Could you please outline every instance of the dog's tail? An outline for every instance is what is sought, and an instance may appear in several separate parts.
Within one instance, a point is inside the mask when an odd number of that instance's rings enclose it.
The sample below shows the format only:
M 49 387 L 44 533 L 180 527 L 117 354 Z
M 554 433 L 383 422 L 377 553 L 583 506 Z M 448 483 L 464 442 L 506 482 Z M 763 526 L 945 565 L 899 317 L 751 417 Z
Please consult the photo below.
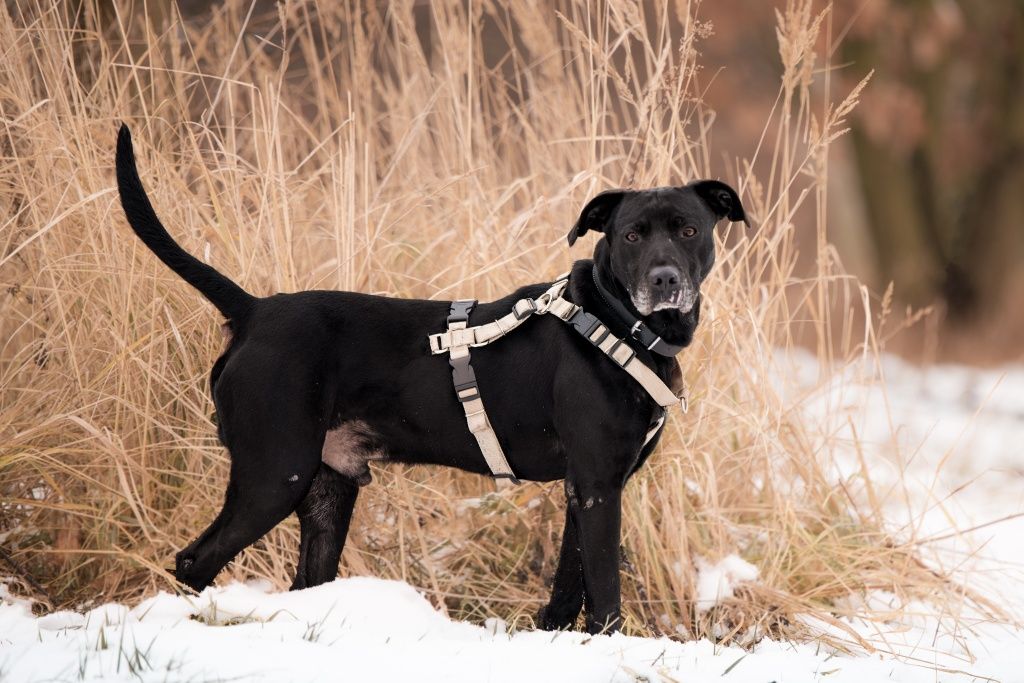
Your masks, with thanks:
M 252 307 L 256 299 L 221 273 L 187 253 L 168 233 L 158 218 L 146 194 L 137 171 L 130 131 L 126 125 L 121 125 L 118 136 L 116 154 L 116 172 L 121 203 L 126 216 L 133 230 L 161 261 L 211 301 L 227 318 L 237 320 L 243 317 Z

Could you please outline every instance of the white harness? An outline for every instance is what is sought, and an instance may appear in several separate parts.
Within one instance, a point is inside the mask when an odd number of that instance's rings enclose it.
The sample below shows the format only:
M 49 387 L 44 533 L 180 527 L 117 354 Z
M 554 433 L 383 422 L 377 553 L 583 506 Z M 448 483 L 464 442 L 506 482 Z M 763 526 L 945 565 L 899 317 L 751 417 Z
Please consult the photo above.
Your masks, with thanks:
M 546 291 L 535 299 L 527 298 L 517 300 L 510 313 L 492 322 L 472 327 L 467 326 L 469 314 L 476 300 L 460 300 L 452 302 L 447 331 L 427 336 L 433 355 L 449 352 L 456 394 L 464 410 L 469 430 L 475 438 L 494 478 L 506 478 L 518 483 L 487 416 L 470 361 L 470 348 L 490 344 L 517 328 L 533 315 L 551 314 L 568 324 L 610 358 L 639 384 L 663 410 L 647 432 L 644 445 L 648 444 L 664 423 L 666 409 L 678 403 L 685 414 L 688 407 L 685 392 L 680 398 L 647 366 L 636 358 L 636 354 L 628 343 L 612 334 L 600 320 L 561 297 L 568 282 L 568 274 L 562 276 Z

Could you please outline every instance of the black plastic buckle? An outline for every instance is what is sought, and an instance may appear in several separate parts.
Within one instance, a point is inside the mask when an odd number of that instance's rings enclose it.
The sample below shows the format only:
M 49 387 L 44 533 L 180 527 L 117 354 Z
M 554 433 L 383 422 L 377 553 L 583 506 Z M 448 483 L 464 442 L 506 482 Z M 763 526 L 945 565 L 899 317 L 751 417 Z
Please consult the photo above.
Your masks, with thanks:
M 577 331 L 589 341 L 591 335 L 601 323 L 596 317 L 580 309 L 569 318 L 567 322 L 573 326 Z
M 478 300 L 456 300 L 451 303 L 450 312 L 447 319 L 447 323 L 449 327 L 454 323 L 462 322 L 468 324 L 469 316 L 470 312 L 476 304 Z
M 458 358 L 450 358 L 449 362 L 452 369 L 452 373 L 454 388 L 459 401 L 463 403 L 474 400 L 479 397 L 478 386 L 474 371 L 471 365 L 469 356 L 465 356 Z M 473 394 L 463 397 L 462 392 L 470 389 L 474 390 Z

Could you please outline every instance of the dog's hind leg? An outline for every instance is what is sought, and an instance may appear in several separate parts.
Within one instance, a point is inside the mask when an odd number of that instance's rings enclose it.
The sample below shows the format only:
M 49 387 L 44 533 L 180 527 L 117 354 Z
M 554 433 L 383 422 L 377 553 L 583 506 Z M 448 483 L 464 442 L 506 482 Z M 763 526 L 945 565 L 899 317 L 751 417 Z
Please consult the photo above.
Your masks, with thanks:
M 287 403 L 277 407 L 269 401 L 218 401 L 218 414 L 226 427 L 224 432 L 231 456 L 230 476 L 223 508 L 215 520 L 201 536 L 177 555 L 175 575 L 178 580 L 199 591 L 209 584 L 220 570 L 242 550 L 256 541 L 294 511 L 304 499 L 319 468 L 325 431 L 300 405 Z
M 564 529 L 558 563 L 553 583 L 551 597 L 547 605 L 542 608 L 538 616 L 538 627 L 545 630 L 564 630 L 573 627 L 584 603 L 584 591 L 582 556 L 576 523 L 572 509 L 567 506 Z
M 306 496 L 297 509 L 301 532 L 300 555 L 292 590 L 313 587 L 332 580 L 337 574 L 338 564 L 348 531 L 359 487 L 356 482 L 325 465 L 321 465 Z

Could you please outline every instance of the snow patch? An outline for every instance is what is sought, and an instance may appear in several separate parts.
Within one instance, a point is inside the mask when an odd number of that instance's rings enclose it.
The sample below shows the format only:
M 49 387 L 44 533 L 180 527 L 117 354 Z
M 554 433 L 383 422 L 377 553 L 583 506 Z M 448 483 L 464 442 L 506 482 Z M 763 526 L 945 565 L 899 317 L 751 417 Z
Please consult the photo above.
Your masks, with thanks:
M 894 626 L 884 637 L 912 662 L 876 657 L 847 657 L 814 643 L 800 644 L 764 639 L 750 652 L 704 640 L 688 641 L 568 632 L 518 631 L 496 617 L 482 627 L 448 619 L 415 589 L 401 582 L 351 577 L 301 591 L 270 593 L 237 583 L 207 590 L 197 597 L 160 593 L 127 611 L 115 604 L 76 618 L 65 612 L 36 619 L 23 605 L 0 604 L 0 667 L 5 681 L 68 681 L 91 680 L 140 682 L 229 680 L 240 681 L 414 681 L 418 683 L 509 682 L 532 681 L 634 683 L 638 681 L 685 681 L 689 683 L 718 683 L 727 672 L 730 683 L 764 683 L 772 680 L 789 683 L 858 683 L 893 680 L 914 683 L 935 683 L 936 673 L 928 664 L 954 669 L 970 668 L 998 680 L 1018 680 L 1020 644 L 1011 634 L 986 639 L 988 659 L 980 666 L 936 656 L 933 647 L 922 652 L 922 643 L 933 643 L 934 630 Z M 756 576 L 756 569 L 733 555 L 712 566 L 731 588 L 742 577 Z M 970 675 L 947 678 L 968 683 Z M 103 623 L 112 617 L 121 623 Z
M 697 573 L 695 598 L 698 611 L 705 612 L 713 608 L 722 602 L 733 597 L 735 587 L 741 583 L 755 581 L 759 575 L 758 569 L 735 554 L 731 554 L 713 564 L 699 556 L 695 558 Z
M 37 626 L 41 629 L 49 631 L 58 631 L 63 629 L 76 628 L 82 628 L 86 623 L 86 618 L 80 613 L 69 611 L 58 611 L 39 618 L 36 622 Z
M 10 606 L 19 608 L 31 614 L 31 610 L 32 600 L 27 598 L 22 598 L 14 595 L 5 583 L 0 583 L 0 606 Z

